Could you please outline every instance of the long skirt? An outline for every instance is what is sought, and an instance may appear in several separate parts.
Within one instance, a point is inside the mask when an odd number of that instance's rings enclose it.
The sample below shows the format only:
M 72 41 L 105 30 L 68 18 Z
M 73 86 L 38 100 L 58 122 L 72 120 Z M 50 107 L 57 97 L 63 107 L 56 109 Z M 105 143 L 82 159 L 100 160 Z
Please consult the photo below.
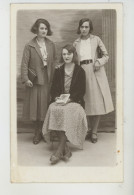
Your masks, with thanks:
M 83 143 L 85 139 L 86 134 L 88 129 L 87 125 L 87 121 L 85 112 L 83 108 L 80 104 L 76 103 L 69 103 L 64 106 L 59 105 L 55 103 L 52 103 L 49 107 L 47 112 L 46 117 L 44 121 L 42 132 L 46 141 L 50 143 L 50 139 L 51 131 L 64 131 L 67 138 L 69 142 L 81 149 L 83 148 Z
M 48 81 L 47 73 L 48 72 L 44 71 L 45 84 L 43 85 L 34 84 L 33 87 L 26 87 L 25 90 L 25 96 L 23 108 L 23 119 L 26 120 L 30 120 L 34 121 L 38 120 L 43 122 L 46 115 L 48 107 L 49 99 L 50 99 L 50 95 Z
M 103 71 L 100 71 L 99 73 L 99 78 L 99 80 L 97 76 L 97 72 L 95 73 L 93 69 L 93 65 L 91 62 L 90 64 L 82 65 L 82 67 L 85 71 L 86 75 L 86 92 L 84 97 L 85 105 L 85 109 L 86 115 L 103 115 L 108 113 L 114 110 L 113 105 L 112 99 L 108 82 L 105 72 L 104 68 L 103 66 Z M 103 90 L 101 86 L 105 86 L 103 88 Z M 101 83 L 99 83 L 100 81 L 101 79 Z M 104 91 L 105 89 L 105 93 L 103 93 Z M 102 78 L 100 78 L 100 77 L 104 77 Z M 100 74 L 101 73 L 103 74 Z

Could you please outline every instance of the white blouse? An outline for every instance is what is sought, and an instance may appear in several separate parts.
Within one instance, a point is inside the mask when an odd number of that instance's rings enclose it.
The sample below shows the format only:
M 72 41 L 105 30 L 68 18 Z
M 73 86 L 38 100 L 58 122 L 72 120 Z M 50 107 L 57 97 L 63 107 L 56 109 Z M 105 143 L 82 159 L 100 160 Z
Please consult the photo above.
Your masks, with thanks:
M 42 44 L 39 43 L 37 39 L 36 39 L 38 44 L 43 58 L 43 62 L 44 66 L 47 66 L 47 54 L 48 56 L 45 43 L 44 41 Z
M 91 54 L 91 45 L 90 38 L 86 39 L 88 40 L 82 40 L 81 38 L 80 47 L 80 61 L 92 59 Z

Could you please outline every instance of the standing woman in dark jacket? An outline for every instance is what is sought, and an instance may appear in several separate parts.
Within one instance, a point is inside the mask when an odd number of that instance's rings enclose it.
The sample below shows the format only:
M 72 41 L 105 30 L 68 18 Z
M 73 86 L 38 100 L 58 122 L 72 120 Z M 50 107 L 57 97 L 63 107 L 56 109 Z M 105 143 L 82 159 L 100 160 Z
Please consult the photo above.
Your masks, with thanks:
M 60 159 L 66 160 L 71 157 L 71 153 L 67 145 L 66 141 L 67 139 L 74 145 L 82 149 L 86 134 L 87 130 L 87 123 L 86 116 L 85 112 L 83 108 L 84 106 L 84 102 L 83 97 L 85 93 L 85 72 L 81 67 L 77 65 L 76 60 L 76 52 L 75 48 L 71 45 L 66 45 L 62 50 L 62 56 L 61 61 L 65 63 L 59 68 L 56 69 L 53 80 L 51 90 L 52 102 L 49 107 L 43 126 L 43 130 L 42 131 L 46 141 L 50 141 L 50 133 L 55 131 L 59 139 L 59 144 L 57 149 L 55 153 L 50 157 L 51 164 L 56 164 Z M 57 101 L 62 93 L 71 95 L 66 103 L 58 104 Z
M 30 120 L 34 121 L 35 125 L 35 135 L 33 139 L 33 144 L 38 144 L 40 141 L 42 137 L 41 131 L 43 122 L 47 111 L 49 100 L 50 102 L 50 93 L 49 93 L 52 80 L 55 67 L 54 63 L 55 59 L 55 47 L 53 42 L 49 40 L 46 36 L 51 36 L 52 34 L 49 22 L 47 20 L 43 19 L 38 19 L 34 24 L 31 29 L 32 34 L 33 33 L 37 35 L 25 46 L 21 65 L 21 71 L 22 81 L 25 85 L 25 96 L 23 114 L 24 118 Z

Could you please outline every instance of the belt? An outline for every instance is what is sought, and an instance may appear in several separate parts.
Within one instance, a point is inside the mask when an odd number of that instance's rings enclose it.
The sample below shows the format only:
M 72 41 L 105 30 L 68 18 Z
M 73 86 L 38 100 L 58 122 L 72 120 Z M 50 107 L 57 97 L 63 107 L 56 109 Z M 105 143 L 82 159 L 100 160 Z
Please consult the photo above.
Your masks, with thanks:
M 80 61 L 80 65 L 84 64 L 88 64 L 93 62 L 93 60 L 91 58 L 90 60 L 86 60 Z

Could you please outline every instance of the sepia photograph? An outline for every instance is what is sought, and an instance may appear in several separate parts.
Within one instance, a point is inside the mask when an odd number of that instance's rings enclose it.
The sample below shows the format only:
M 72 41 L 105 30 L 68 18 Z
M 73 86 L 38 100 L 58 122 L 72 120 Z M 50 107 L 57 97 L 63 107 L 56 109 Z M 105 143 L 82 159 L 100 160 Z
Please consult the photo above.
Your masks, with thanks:
M 122 4 L 88 4 L 11 4 L 11 21 L 10 25 L 11 39 L 11 71 L 10 75 L 11 81 L 11 129 L 10 133 L 11 137 L 11 182 L 121 182 L 123 179 L 123 103 L 122 80 L 123 72 L 122 47 Z

